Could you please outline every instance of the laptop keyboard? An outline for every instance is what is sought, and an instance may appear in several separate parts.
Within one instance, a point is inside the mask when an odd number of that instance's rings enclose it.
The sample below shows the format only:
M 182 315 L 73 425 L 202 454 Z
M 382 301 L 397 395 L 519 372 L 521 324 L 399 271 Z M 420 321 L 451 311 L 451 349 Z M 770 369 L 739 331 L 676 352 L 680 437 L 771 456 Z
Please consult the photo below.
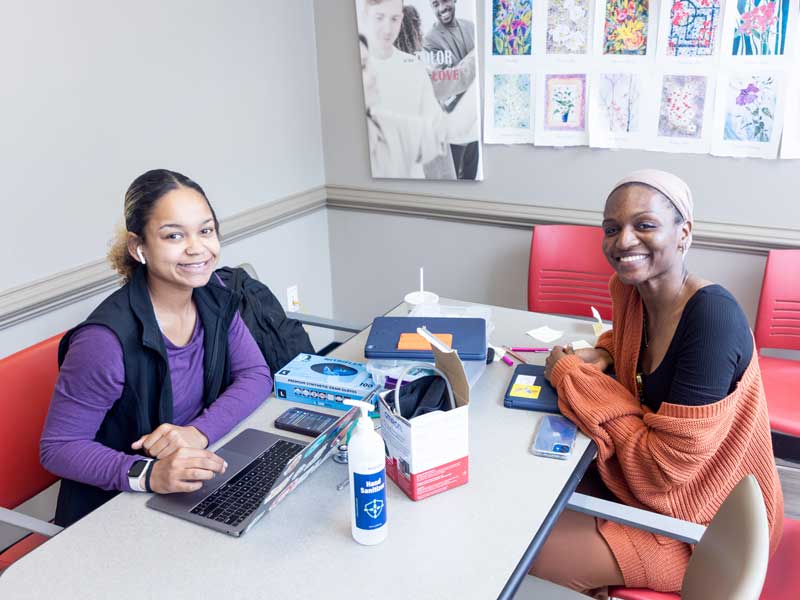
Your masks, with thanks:
M 244 469 L 191 510 L 193 514 L 236 527 L 258 508 L 276 480 L 290 459 L 303 449 L 305 445 L 279 440 L 263 453 L 256 458 Z

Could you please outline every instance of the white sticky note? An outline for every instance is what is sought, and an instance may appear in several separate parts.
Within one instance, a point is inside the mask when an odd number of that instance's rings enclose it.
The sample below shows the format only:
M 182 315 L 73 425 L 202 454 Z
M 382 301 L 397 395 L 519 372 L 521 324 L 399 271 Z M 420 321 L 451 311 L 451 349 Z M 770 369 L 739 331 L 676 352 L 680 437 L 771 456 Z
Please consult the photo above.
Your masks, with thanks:
M 570 344 L 574 350 L 585 349 L 589 349 L 594 347 L 593 345 L 584 340 L 577 340 Z
M 547 326 L 543 326 L 526 332 L 528 335 L 545 343 L 549 343 L 558 339 L 565 333 L 562 331 L 555 330 Z
M 593 329 L 595 336 L 599 337 L 603 331 L 603 323 L 602 318 L 598 311 L 595 307 L 591 306 L 592 315 L 595 320 L 592 324 Z
M 501 360 L 506 355 L 506 351 L 499 347 L 489 344 L 487 345 L 494 350 L 494 357 L 493 362 L 497 362 Z
M 530 386 L 534 385 L 536 380 L 536 376 L 526 375 L 518 375 L 514 382 L 515 385 L 519 385 Z

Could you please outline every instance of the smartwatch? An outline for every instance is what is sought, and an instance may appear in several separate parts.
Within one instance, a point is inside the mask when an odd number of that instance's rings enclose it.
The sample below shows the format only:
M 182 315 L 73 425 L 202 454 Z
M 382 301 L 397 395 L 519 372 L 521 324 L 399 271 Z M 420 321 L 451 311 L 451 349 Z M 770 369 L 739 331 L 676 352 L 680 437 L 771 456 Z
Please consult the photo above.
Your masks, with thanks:
M 132 491 L 141 492 L 147 491 L 145 485 L 141 481 L 141 477 L 149 467 L 153 461 L 152 459 L 141 459 L 135 461 L 127 472 L 128 482 Z

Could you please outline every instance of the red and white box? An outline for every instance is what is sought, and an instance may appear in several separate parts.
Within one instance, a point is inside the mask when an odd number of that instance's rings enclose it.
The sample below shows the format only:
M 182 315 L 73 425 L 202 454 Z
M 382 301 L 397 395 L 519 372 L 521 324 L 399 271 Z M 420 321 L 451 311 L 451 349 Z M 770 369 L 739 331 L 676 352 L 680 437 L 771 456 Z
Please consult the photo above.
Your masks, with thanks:
M 410 499 L 417 501 L 467 483 L 469 476 L 469 461 L 468 418 L 469 388 L 463 367 L 455 351 L 442 353 L 434 348 L 437 366 L 447 377 L 452 388 L 456 407 L 447 411 L 436 411 L 408 419 L 393 413 L 385 398 L 391 391 L 381 395 L 378 404 L 381 422 L 381 433 L 387 449 L 386 473 Z

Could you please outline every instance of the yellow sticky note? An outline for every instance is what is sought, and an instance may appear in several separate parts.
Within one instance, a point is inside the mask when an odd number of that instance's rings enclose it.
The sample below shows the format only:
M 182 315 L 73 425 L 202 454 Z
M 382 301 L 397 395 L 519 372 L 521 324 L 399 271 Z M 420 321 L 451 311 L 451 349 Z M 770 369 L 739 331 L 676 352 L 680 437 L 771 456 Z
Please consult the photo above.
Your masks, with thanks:
M 516 383 L 512 386 L 510 396 L 523 398 L 538 399 L 541 390 L 541 386 L 520 384 Z

